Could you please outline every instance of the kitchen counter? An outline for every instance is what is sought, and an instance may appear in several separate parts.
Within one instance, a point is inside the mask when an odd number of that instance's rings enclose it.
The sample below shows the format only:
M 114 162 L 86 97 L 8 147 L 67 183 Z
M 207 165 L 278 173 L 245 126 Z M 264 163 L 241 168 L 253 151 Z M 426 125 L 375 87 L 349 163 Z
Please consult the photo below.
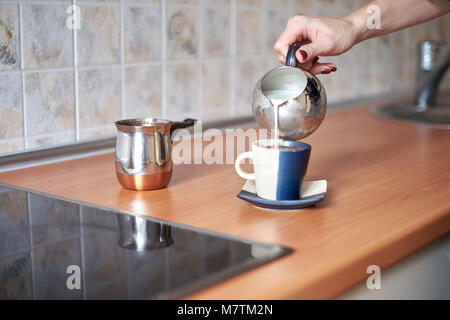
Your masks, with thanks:
M 295 249 L 294 253 L 202 291 L 190 297 L 196 299 L 246 298 L 253 299 L 332 298 L 367 278 L 366 268 L 370 265 L 378 265 L 383 269 L 397 262 L 450 231 L 450 131 L 413 124 L 393 122 L 372 117 L 366 107 L 329 114 L 317 132 L 305 140 L 313 147 L 306 180 L 326 179 L 328 183 L 327 198 L 316 207 L 290 212 L 275 212 L 258 209 L 235 197 L 245 181 L 236 176 L 233 165 L 175 165 L 173 178 L 168 188 L 149 192 L 135 192 L 122 189 L 115 177 L 113 153 L 31 168 L 1 173 L 0 182 L 76 200 L 245 238 L 278 244 Z

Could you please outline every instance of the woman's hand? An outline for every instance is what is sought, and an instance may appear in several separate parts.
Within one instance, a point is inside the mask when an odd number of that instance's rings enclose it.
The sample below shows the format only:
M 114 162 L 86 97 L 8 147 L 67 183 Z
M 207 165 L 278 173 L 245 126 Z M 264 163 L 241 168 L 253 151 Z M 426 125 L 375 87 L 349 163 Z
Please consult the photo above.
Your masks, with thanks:
M 274 46 L 275 51 L 279 54 L 279 61 L 283 64 L 285 64 L 286 55 L 290 45 L 294 43 L 298 42 L 303 44 L 296 54 L 297 59 L 301 68 L 308 70 L 314 74 L 326 74 L 337 70 L 336 64 L 328 63 L 322 63 L 317 61 L 319 56 L 336 56 L 350 49 L 355 43 L 357 36 L 356 28 L 351 21 L 344 19 L 334 19 L 319 17 L 311 17 L 298 15 L 289 19 L 286 29 L 282 34 Z
M 273 47 L 280 55 L 279 60 L 283 65 L 290 45 L 296 42 L 303 44 L 296 54 L 301 68 L 308 70 L 313 74 L 328 73 L 338 70 L 333 63 L 318 63 L 318 56 L 333 56 L 341 54 L 348 50 L 356 43 L 375 37 L 380 36 L 430 20 L 450 12 L 450 0 L 375 0 L 344 18 L 334 19 L 319 17 L 312 17 L 297 15 L 290 19 L 285 30 Z M 382 17 L 380 27 L 367 29 L 368 13 L 371 6 L 379 9 L 379 16 Z

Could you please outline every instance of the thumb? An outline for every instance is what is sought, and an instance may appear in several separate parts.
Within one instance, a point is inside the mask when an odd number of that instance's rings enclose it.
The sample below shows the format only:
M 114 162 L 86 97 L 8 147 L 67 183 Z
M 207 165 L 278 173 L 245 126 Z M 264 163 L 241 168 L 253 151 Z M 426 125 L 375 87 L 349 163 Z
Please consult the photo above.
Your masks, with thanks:
M 318 56 L 322 54 L 321 45 L 316 42 L 312 43 L 308 44 L 302 45 L 298 51 L 297 50 L 296 56 L 300 64 L 301 63 L 312 62 L 313 59 Z

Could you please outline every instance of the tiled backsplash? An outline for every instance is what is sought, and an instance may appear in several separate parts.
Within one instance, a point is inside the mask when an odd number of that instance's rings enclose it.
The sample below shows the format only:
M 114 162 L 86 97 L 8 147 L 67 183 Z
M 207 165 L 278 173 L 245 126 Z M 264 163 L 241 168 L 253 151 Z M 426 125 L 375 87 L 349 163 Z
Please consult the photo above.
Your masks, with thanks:
M 343 0 L 107 0 L 90 1 L 86 0 L 30 0 L 12 1 L 0 0 L 0 153 L 5 153 L 103 137 L 114 134 L 113 121 L 122 118 L 150 116 L 177 119 L 191 117 L 207 120 L 251 115 L 250 96 L 254 85 L 264 72 L 278 64 L 272 45 L 284 28 L 288 18 L 296 12 L 311 15 L 342 16 L 363 5 L 367 1 Z M 330 103 L 385 93 L 408 90 L 414 87 L 416 46 L 418 41 L 426 39 L 450 39 L 450 19 L 448 15 L 429 23 L 360 44 L 342 56 L 330 58 L 340 68 L 336 74 L 320 76 L 327 90 Z M 72 3 L 80 8 L 80 30 L 74 30 L 67 27 Z

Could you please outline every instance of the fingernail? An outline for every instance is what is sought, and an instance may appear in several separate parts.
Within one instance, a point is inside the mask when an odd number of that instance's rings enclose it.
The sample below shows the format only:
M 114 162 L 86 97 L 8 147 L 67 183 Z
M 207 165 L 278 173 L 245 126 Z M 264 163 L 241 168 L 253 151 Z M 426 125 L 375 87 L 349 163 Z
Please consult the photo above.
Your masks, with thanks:
M 317 62 L 319 59 L 319 58 L 320 57 L 316 56 L 313 61 L 313 64 Z
M 330 70 L 329 69 L 325 69 L 320 72 L 323 74 L 329 74 L 330 72 Z
M 333 72 L 337 71 L 337 67 L 331 67 L 331 71 Z
M 304 50 L 299 50 L 301 55 L 302 55 L 303 60 L 306 60 L 308 57 L 308 53 Z

